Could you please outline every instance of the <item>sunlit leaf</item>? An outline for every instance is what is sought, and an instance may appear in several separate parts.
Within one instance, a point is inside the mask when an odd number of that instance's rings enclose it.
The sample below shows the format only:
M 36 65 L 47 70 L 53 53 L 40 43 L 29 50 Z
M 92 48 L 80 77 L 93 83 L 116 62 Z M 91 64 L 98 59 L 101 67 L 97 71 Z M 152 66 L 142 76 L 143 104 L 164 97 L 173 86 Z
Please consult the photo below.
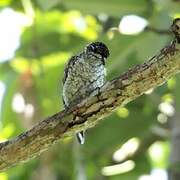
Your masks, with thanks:
M 1 0 L 0 3 L 0 7 L 3 6 L 1 7 L 6 6 L 10 4 L 12 0 Z
M 168 166 L 167 160 L 168 160 L 169 153 L 170 149 L 169 151 L 169 146 L 168 142 L 162 142 L 158 141 L 151 145 L 151 146 L 148 151 L 148 152 L 151 162 L 153 166 L 153 167 L 160 168 L 167 168 Z

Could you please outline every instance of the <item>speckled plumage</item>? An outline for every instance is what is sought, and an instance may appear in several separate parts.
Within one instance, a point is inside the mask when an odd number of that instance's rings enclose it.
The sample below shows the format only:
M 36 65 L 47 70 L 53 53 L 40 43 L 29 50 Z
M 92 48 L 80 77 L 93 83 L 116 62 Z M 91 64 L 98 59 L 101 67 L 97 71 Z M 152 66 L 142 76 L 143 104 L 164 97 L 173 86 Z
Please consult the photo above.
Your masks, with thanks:
M 106 59 L 109 55 L 109 51 L 108 49 L 103 43 L 99 42 L 95 42 L 86 46 L 83 51 L 76 56 L 71 57 L 66 67 L 64 72 L 63 87 L 63 100 L 65 107 L 69 107 L 70 105 L 75 103 L 79 100 L 84 98 L 91 94 L 92 91 L 96 89 L 101 87 L 105 82 L 105 61 Z M 84 142 L 84 134 L 85 133 L 81 132 L 77 134 L 78 139 L 82 145 Z

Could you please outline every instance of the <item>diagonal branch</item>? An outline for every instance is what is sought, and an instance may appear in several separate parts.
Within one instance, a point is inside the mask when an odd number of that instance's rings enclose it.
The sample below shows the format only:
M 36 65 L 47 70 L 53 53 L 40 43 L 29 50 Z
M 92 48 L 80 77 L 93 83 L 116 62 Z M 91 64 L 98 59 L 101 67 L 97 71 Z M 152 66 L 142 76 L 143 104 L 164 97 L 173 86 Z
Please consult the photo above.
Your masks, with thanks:
M 14 165 L 28 160 L 31 158 L 35 157 L 45 150 L 51 145 L 57 142 L 58 140 L 71 135 L 78 131 L 92 127 L 105 117 L 111 114 L 116 108 L 124 105 L 140 96 L 149 89 L 158 87 L 180 71 L 180 44 L 179 40 L 180 36 L 180 19 L 176 19 L 173 23 L 172 28 L 175 38 L 170 44 L 162 49 L 159 53 L 143 64 L 135 66 L 115 79 L 106 83 L 102 88 L 86 99 L 77 105 L 74 106 L 67 110 L 64 110 L 53 115 L 40 122 L 28 131 L 11 140 L 0 143 L 0 171 L 4 170 Z
M 149 26 L 145 26 L 147 27 L 143 30 L 148 31 L 149 31 L 162 35 L 172 35 L 172 31 L 171 30 L 157 29 L 153 27 Z

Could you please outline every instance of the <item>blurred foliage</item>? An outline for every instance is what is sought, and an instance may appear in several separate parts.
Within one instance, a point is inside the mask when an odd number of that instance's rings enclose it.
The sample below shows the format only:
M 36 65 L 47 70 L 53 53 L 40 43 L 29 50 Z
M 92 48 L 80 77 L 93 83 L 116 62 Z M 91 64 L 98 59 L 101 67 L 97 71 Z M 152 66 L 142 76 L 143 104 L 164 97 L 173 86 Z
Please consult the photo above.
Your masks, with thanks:
M 93 0 L 89 1 L 79 0 L 1 0 L 0 5 L 1 11 L 6 8 L 11 8 L 15 11 L 24 15 L 28 21 L 25 26 L 21 27 L 21 34 L 20 45 L 13 58 L 0 63 L 0 80 L 5 86 L 5 90 L 1 105 L 1 113 L 0 117 L 1 123 L 0 140 L 4 140 L 16 136 L 21 132 L 31 127 L 38 121 L 63 109 L 61 97 L 62 93 L 62 86 L 61 81 L 63 77 L 64 66 L 70 56 L 80 51 L 89 42 L 97 40 L 105 42 L 110 49 L 111 55 L 107 63 L 107 79 L 109 80 L 117 76 L 132 66 L 143 62 L 156 53 L 173 38 L 168 35 L 161 35 L 154 32 L 143 31 L 135 35 L 125 35 L 111 29 L 117 28 L 123 16 L 134 14 L 146 19 L 149 26 L 159 29 L 168 29 L 173 18 L 179 16 L 180 3 L 172 0 L 140 0 L 136 1 L 132 0 Z M 144 174 L 149 174 L 153 168 L 168 168 L 169 142 L 168 133 L 161 132 L 168 131 L 170 116 L 157 107 L 165 101 L 173 109 L 174 97 L 177 97 L 177 108 L 180 104 L 179 97 L 180 86 L 179 81 L 174 78 L 150 94 L 141 97 L 129 104 L 124 108 L 119 109 L 93 129 L 88 130 L 87 137 L 85 145 L 79 147 L 73 138 L 67 138 L 51 148 L 39 157 L 24 164 L 14 167 L 3 173 L 0 173 L 0 179 L 5 180 L 51 179 L 60 179 L 67 180 L 85 176 L 83 179 L 135 180 Z M 113 154 L 125 144 L 130 139 L 137 137 L 140 143 L 138 149 L 129 157 L 125 152 L 123 161 L 114 159 Z M 120 169 L 114 174 L 106 175 L 102 173 L 103 167 L 120 164 L 129 159 L 136 165 L 131 169 L 127 168 L 124 172 Z M 159 151 L 161 156 L 157 158 Z M 112 173 L 115 169 L 116 168 L 112 168 Z

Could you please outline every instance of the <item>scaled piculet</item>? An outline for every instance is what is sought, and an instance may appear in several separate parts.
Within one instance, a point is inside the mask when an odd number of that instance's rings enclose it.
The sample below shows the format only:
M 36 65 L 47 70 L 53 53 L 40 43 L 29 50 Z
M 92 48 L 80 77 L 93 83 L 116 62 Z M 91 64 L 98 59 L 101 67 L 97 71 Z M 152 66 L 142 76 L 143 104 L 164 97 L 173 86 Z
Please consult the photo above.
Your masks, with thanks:
M 72 56 L 69 60 L 68 64 L 67 64 L 64 72 L 63 85 L 63 100 L 65 108 L 67 108 L 81 99 L 86 97 L 91 94 L 92 91 L 96 90 L 101 87 L 102 87 L 105 82 L 105 77 L 106 73 L 105 66 L 105 62 L 109 55 L 109 51 L 107 47 L 104 43 L 100 42 L 95 42 L 88 44 L 84 49 L 84 50 L 75 56 Z M 85 138 L 84 131 L 81 131 L 76 134 L 78 140 L 80 144 L 84 144 Z

